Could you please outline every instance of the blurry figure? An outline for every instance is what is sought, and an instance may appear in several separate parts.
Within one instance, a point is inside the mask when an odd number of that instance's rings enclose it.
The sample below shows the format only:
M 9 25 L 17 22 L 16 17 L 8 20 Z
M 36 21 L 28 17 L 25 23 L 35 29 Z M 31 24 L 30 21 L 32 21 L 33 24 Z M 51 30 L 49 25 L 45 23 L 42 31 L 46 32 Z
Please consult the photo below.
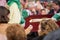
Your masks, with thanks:
M 18 24 L 14 25 L 16 24 L 11 24 L 7 23 L 9 22 L 9 16 L 8 18 L 9 14 L 9 10 L 4 7 L 0 6 L 0 40 L 6 40 L 7 40 L 6 33 L 6 29 L 10 27 L 10 26 L 14 26 L 12 29 L 14 29 L 16 25 L 16 27 L 20 28 L 16 31 L 19 31 L 20 30 L 21 32 L 20 27 L 22 25 L 18 26 Z M 31 26 L 29 26 L 25 31 L 26 36 L 28 34 L 29 34 L 33 27 Z M 20 31 L 19 35 L 21 33 Z M 9 31 L 8 29 L 7 31 Z M 18 28 L 16 28 L 16 29 L 17 29 Z M 19 32 L 17 32 L 17 33 L 18 33 Z M 24 36 L 23 35 L 23 37 L 24 37 Z M 4 39 L 2 39 L 2 38 L 3 38 Z M 22 39 L 21 38 L 21 40 L 22 40 Z
M 27 39 L 25 29 L 24 31 L 24 27 L 23 29 L 20 24 L 0 24 L 0 40 L 2 39 L 3 40 L 26 40 Z M 31 31 L 26 31 L 29 32 Z M 2 31 L 2 29 L 3 29 L 3 30 Z
M 32 28 L 32 26 L 29 26 L 25 31 L 23 27 L 22 28 L 20 24 L 7 24 L 1 23 L 3 24 L 0 24 L 0 40 L 1 40 L 1 39 L 4 40 L 4 39 L 7 40 L 5 39 L 10 40 L 26 40 L 28 38 L 26 36 L 31 32 Z M 3 30 L 2 31 L 2 29 L 3 29 Z M 2 38 L 3 38 L 3 39 L 2 39 Z
M 52 19 L 46 20 L 45 19 L 41 21 L 39 26 L 38 33 L 39 36 L 31 40 L 43 40 L 44 37 L 49 33 L 53 31 L 58 29 L 60 27 L 54 22 L 56 21 L 50 20 Z

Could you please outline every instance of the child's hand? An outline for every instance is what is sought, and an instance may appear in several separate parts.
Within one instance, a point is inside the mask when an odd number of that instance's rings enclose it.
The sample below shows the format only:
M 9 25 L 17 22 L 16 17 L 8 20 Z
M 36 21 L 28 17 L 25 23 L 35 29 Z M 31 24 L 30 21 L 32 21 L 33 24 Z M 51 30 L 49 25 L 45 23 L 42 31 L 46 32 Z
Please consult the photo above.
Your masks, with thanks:
M 25 31 L 26 35 L 30 33 L 33 28 L 33 26 L 31 24 Z

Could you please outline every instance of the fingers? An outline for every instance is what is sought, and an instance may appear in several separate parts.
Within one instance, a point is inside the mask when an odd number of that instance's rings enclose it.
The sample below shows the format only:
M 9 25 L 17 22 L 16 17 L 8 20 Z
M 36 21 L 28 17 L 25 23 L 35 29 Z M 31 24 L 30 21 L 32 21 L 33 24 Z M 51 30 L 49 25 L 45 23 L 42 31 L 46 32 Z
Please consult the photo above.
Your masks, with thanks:
M 31 24 L 25 31 L 26 35 L 30 33 L 33 28 L 33 26 Z

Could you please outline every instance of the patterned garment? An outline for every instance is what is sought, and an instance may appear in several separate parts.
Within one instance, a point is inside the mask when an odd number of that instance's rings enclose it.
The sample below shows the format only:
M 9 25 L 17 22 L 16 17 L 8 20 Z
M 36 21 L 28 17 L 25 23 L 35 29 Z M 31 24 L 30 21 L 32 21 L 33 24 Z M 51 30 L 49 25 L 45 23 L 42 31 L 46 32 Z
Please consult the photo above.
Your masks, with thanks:
M 6 0 L 0 0 L 0 6 L 5 6 L 6 4 Z

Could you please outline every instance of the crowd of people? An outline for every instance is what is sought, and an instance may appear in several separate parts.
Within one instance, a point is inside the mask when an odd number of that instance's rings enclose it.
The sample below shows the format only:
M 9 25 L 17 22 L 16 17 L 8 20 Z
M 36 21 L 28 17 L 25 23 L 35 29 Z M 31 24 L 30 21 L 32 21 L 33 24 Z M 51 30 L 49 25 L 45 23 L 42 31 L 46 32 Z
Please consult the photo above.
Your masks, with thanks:
M 53 1 L 47 2 L 43 2 L 39 0 L 38 1 L 34 1 L 28 2 L 28 0 L 0 0 L 0 40 L 60 40 L 60 30 L 59 25 L 55 22 L 58 21 L 60 18 L 60 1 Z M 37 32 L 32 32 L 30 31 L 34 28 L 33 27 L 32 25 L 27 26 L 29 27 L 25 29 L 24 28 L 25 25 L 26 27 L 25 22 L 25 18 L 27 18 L 29 16 L 34 16 L 35 15 L 55 15 L 47 20 L 45 19 L 47 18 L 42 18 L 42 20 L 41 20 L 39 25 L 38 28 Z
M 51 2 L 40 2 L 40 1 L 36 1 L 36 2 L 32 1 L 32 2 L 26 2 L 26 4 L 23 6 L 23 10 L 25 9 L 28 12 L 29 15 L 47 15 L 47 14 L 56 14 L 56 13 L 59 13 L 60 9 L 59 7 L 60 7 L 60 5 L 59 2 L 54 2 L 54 1 L 51 1 Z M 28 10 L 28 11 L 27 10 Z

